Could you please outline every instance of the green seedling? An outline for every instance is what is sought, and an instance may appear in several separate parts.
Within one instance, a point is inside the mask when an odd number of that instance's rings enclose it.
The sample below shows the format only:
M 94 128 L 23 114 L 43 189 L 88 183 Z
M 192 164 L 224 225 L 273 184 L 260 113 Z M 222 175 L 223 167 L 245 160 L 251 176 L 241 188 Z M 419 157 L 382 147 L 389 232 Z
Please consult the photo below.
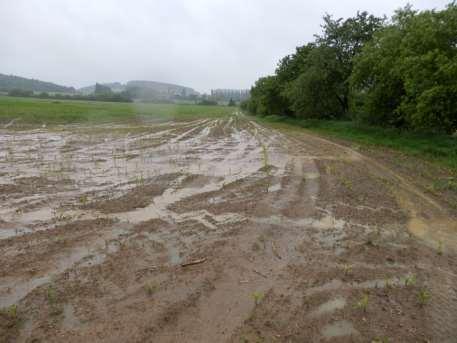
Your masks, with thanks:
M 156 283 L 149 283 L 145 285 L 144 288 L 148 296 L 151 296 L 157 292 L 159 287 L 158 286 Z
M 329 175 L 333 174 L 334 170 L 333 169 L 330 165 L 326 165 L 325 167 L 325 171 L 327 175 Z
M 381 338 L 375 338 L 374 341 L 373 339 L 371 343 L 389 343 L 389 338 L 385 337 Z
M 359 151 L 361 150 L 361 146 L 356 144 L 352 144 L 351 147 L 353 150 Z
M 405 286 L 408 287 L 413 286 L 415 285 L 417 280 L 416 279 L 416 275 L 412 274 L 410 274 L 406 277 L 405 282 Z
M 70 215 L 66 215 L 63 213 L 59 214 L 56 218 L 57 221 L 64 221 L 62 222 L 70 221 L 72 220 L 72 216 Z
M 2 310 L 1 312 L 11 319 L 17 319 L 18 315 L 17 310 L 17 305 L 15 304 L 12 305 Z
M 262 244 L 263 248 L 264 251 L 266 248 L 266 243 L 267 239 L 266 238 L 264 235 L 260 235 L 258 238 L 259 242 Z
M 261 247 L 259 243 L 258 242 L 254 242 L 252 246 L 252 250 L 254 251 L 258 251 L 261 250 Z
M 391 278 L 387 278 L 386 280 L 385 278 L 385 287 L 386 289 L 390 289 L 393 288 L 393 280 Z
M 84 195 L 80 197 L 79 200 L 82 205 L 86 205 L 88 203 L 88 199 L 87 195 Z
M 263 166 L 267 173 L 268 174 L 269 174 L 269 170 L 268 168 L 269 164 L 268 155 L 268 149 L 266 145 L 261 143 L 262 151 L 262 156 Z
M 367 246 L 376 247 L 378 245 L 375 240 L 375 237 L 371 235 L 370 234 L 367 238 L 366 244 Z
M 364 294 L 360 300 L 355 304 L 355 308 L 357 309 L 364 310 L 362 311 L 366 312 L 368 307 L 369 301 L 369 296 L 366 294 Z
M 343 177 L 342 179 L 341 177 L 341 181 L 344 186 L 348 189 L 351 190 L 353 189 L 353 185 L 352 181 Z
M 456 180 L 452 178 L 448 179 L 443 179 L 435 181 L 431 188 L 432 189 L 436 191 L 444 191 L 446 190 L 457 191 L 457 180 Z
M 255 305 L 259 305 L 263 299 L 264 298 L 264 294 L 260 292 L 257 291 L 252 294 L 253 300 L 254 298 Z
M 382 234 L 381 229 L 382 228 L 378 227 L 375 229 L 375 233 L 378 238 L 380 238 Z
M 57 316 L 62 314 L 63 312 L 63 308 L 60 306 L 56 304 L 54 305 L 52 305 L 51 308 L 50 315 L 53 316 Z
M 48 286 L 46 293 L 46 296 L 48 303 L 50 307 L 50 315 L 55 316 L 60 315 L 63 311 L 62 307 L 58 305 L 58 297 L 56 289 L 52 286 Z
M 49 286 L 47 289 L 46 295 L 48 303 L 51 305 L 55 304 L 57 301 L 57 293 L 54 287 L 53 286 Z
M 143 185 L 145 184 L 145 180 L 143 175 L 141 172 L 140 179 L 140 185 L 144 186 Z
M 420 306 L 425 306 L 430 300 L 431 296 L 430 292 L 426 289 L 422 289 L 418 294 L 418 301 Z
M 438 255 L 442 256 L 444 253 L 443 241 L 442 243 L 441 239 L 438 243 L 438 247 L 437 251 Z
M 344 264 L 342 268 L 344 273 L 344 275 L 347 275 L 345 276 L 352 274 L 353 270 L 353 266 L 348 264 Z

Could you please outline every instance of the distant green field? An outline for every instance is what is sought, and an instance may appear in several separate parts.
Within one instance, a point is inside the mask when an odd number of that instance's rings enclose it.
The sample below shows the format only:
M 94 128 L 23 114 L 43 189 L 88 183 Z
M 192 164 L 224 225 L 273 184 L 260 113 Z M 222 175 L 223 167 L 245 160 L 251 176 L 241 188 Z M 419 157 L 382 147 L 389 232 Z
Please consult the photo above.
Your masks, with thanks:
M 361 145 L 385 147 L 396 150 L 437 163 L 450 169 L 457 174 L 457 137 L 443 134 L 421 133 L 395 129 L 361 125 L 354 122 L 346 121 L 304 120 L 275 116 L 267 117 L 255 117 L 255 119 L 265 122 L 273 123 L 277 126 L 282 126 L 286 125 L 288 129 L 299 128 L 304 128 L 317 133 L 353 142 Z
M 99 122 L 108 122 L 152 120 L 156 119 L 161 121 L 170 120 L 180 120 L 219 117 L 228 115 L 234 112 L 234 107 L 218 106 L 207 106 L 180 104 L 181 105 L 167 104 L 99 102 L 87 101 L 59 100 L 27 98 L 0 96 L 0 123 L 5 123 L 15 119 L 18 124 L 61 124 L 70 123 Z

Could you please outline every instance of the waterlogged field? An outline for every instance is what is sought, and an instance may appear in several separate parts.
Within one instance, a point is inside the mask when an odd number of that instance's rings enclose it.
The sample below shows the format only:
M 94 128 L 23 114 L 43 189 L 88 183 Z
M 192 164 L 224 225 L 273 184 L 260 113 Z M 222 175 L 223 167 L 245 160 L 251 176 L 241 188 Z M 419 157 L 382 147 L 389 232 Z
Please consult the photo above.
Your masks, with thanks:
M 369 158 L 359 152 L 300 131 L 277 130 L 251 121 L 232 109 L 194 106 L 180 109 L 179 120 L 152 120 L 177 115 L 168 108 L 133 113 L 119 122 L 91 122 L 95 114 L 112 119 L 116 114 L 87 111 L 88 123 L 79 120 L 65 125 L 47 121 L 41 116 L 34 117 L 32 127 L 27 127 L 25 117 L 16 118 L 26 99 L 3 124 L 9 126 L 0 130 L 0 342 L 229 342 L 453 342 L 457 336 L 457 229 L 455 211 L 400 170 L 390 168 L 387 161 Z M 95 104 L 70 104 L 66 112 L 82 116 L 73 106 L 99 106 Z M 118 108 L 119 117 L 129 104 L 99 104 Z M 62 118 L 59 110 L 46 114 L 52 118 Z

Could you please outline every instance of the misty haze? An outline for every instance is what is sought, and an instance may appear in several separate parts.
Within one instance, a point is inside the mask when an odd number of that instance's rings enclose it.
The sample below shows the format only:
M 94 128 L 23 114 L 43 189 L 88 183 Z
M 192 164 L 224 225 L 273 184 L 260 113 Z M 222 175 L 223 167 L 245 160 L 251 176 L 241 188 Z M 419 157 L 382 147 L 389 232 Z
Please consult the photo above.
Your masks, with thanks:
M 16 0 L 0 2 L 0 306 L 0 342 L 252 342 L 457 342 L 457 3 L 446 1 L 319 1 L 225 0 L 119 1 Z

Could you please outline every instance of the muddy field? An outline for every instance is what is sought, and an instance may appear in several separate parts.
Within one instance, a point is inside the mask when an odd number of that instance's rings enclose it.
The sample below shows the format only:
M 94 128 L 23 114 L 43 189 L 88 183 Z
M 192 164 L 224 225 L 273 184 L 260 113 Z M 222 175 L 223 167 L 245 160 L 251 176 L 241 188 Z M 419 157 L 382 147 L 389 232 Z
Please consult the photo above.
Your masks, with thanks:
M 29 130 L 2 129 L 0 137 L 0 342 L 457 342 L 457 219 L 438 196 L 427 193 L 415 179 L 415 167 L 408 173 L 389 166 L 386 161 L 299 131 L 290 132 L 271 129 L 237 115 L 227 118 L 153 124 L 79 126 L 75 125 Z

